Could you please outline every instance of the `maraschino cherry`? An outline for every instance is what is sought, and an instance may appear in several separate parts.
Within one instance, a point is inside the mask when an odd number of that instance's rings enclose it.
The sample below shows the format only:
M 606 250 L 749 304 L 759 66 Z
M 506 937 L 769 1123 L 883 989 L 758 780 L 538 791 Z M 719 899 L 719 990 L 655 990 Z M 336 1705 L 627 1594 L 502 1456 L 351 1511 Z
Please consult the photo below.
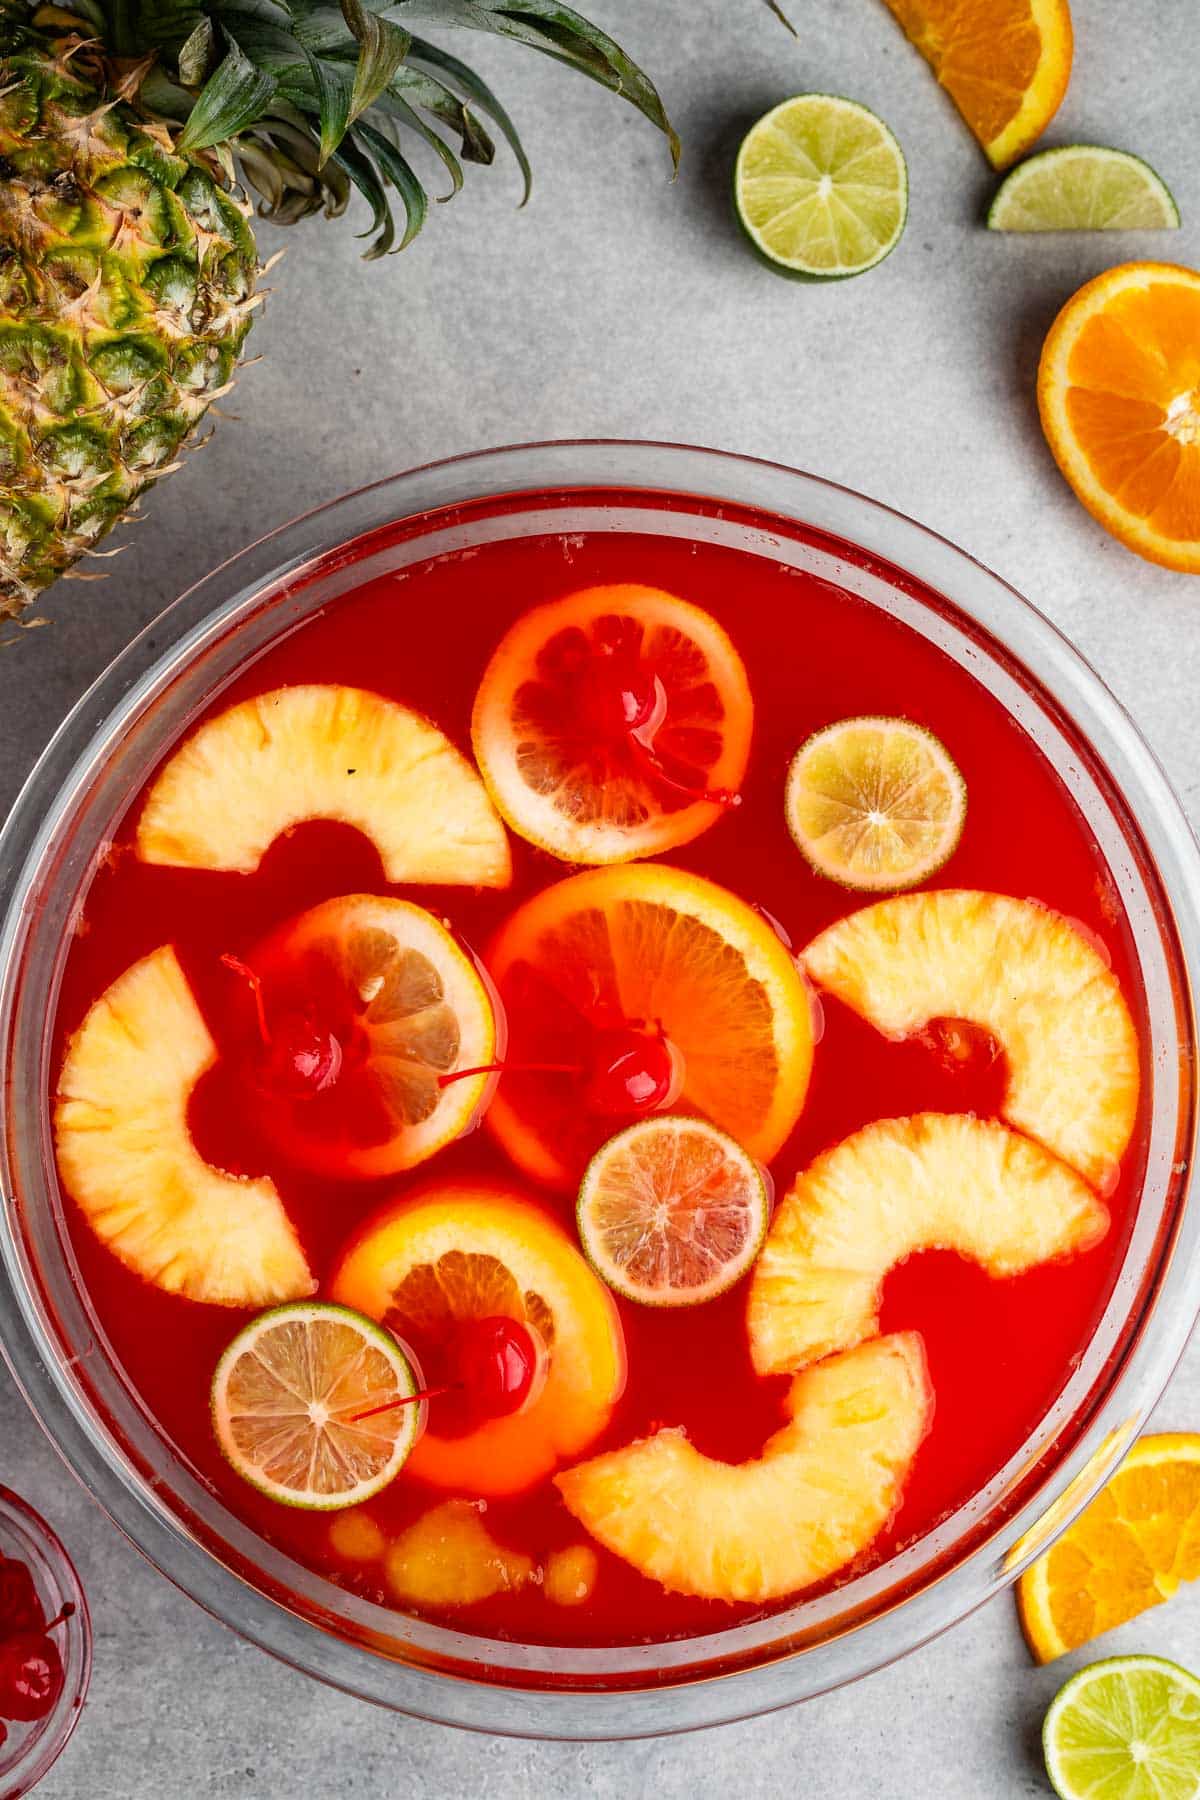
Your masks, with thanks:
M 518 1412 L 536 1393 L 546 1369 L 547 1353 L 539 1335 L 529 1326 L 510 1317 L 500 1315 L 459 1321 L 449 1353 L 450 1379 L 353 1416 L 355 1421 L 451 1393 L 461 1393 L 475 1424 L 481 1424 Z
M 255 1071 L 258 1082 L 269 1092 L 293 1100 L 307 1099 L 332 1087 L 340 1075 L 343 1061 L 343 1048 L 337 1036 L 305 1012 L 290 1011 L 269 1024 L 260 976 L 243 961 L 229 954 L 221 956 L 221 963 L 246 981 L 253 995 L 260 1045 Z
M 0 1640 L 19 1633 L 42 1630 L 44 1626 L 44 1614 L 30 1570 L 24 1562 L 0 1555 Z
M 668 716 L 669 698 L 661 678 L 641 662 L 634 647 L 621 639 L 600 642 L 580 682 L 581 717 L 603 742 L 624 744 L 634 758 L 655 781 L 691 799 L 727 808 L 741 805 L 740 795 L 726 788 L 712 789 L 686 781 L 668 767 L 655 744 Z
M 0 1717 L 23 1723 L 40 1719 L 52 1710 L 61 1692 L 64 1680 L 62 1659 L 57 1645 L 49 1634 L 73 1614 L 74 1606 L 69 1602 L 44 1629 L 23 1631 L 0 1640 Z
M 438 1078 L 441 1086 L 484 1073 L 564 1073 L 582 1078 L 584 1104 L 593 1112 L 620 1117 L 635 1117 L 674 1104 L 683 1086 L 683 1058 L 658 1026 L 651 1029 L 634 1024 L 595 1032 L 588 1063 L 500 1061 L 455 1071 Z

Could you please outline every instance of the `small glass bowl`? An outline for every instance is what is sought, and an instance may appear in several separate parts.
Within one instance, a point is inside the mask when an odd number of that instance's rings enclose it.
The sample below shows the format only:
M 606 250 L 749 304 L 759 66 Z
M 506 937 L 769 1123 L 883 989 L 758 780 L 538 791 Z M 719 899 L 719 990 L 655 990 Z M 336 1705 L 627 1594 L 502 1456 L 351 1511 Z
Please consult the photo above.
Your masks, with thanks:
M 41 1719 L 26 1723 L 5 1721 L 7 1735 L 0 1745 L 0 1800 L 19 1800 L 45 1776 L 65 1747 L 76 1727 L 88 1689 L 92 1658 L 92 1635 L 88 1605 L 77 1573 L 59 1538 L 40 1515 L 8 1488 L 0 1484 L 0 1555 L 28 1566 L 46 1619 L 52 1619 L 68 1604 L 75 1610 L 53 1634 L 63 1660 L 64 1682 L 55 1706 Z

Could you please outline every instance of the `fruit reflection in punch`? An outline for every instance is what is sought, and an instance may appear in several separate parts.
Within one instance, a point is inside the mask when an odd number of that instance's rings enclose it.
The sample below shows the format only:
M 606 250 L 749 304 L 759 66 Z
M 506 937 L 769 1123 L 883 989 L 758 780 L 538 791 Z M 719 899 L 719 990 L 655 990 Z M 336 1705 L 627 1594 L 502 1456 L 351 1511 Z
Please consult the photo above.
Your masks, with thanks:
M 616 535 L 572 543 L 593 584 L 566 590 L 540 539 L 496 544 L 408 572 L 424 596 L 420 635 L 396 661 L 385 577 L 346 596 L 257 662 L 163 761 L 94 886 L 64 980 L 55 1128 L 83 1279 L 148 1408 L 247 1523 L 349 1589 L 467 1630 L 536 1642 L 629 1643 L 717 1630 L 886 1560 L 986 1484 L 1051 1405 L 1112 1290 L 1143 1154 L 1136 963 L 1098 851 L 1058 778 L 993 697 L 914 628 L 748 554 Z

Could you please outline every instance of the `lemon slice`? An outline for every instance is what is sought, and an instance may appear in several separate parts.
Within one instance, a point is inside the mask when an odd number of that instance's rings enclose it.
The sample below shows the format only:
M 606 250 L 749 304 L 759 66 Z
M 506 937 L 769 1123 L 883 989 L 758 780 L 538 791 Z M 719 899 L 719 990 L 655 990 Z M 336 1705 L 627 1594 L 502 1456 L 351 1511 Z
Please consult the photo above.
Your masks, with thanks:
M 907 220 L 907 167 L 898 141 L 881 119 L 856 102 L 825 94 L 804 94 L 782 102 L 751 127 L 739 149 L 734 170 L 734 202 L 739 221 L 756 250 L 776 270 L 799 279 L 837 279 L 861 274 L 883 260 L 898 242 Z
M 941 743 L 926 729 L 901 718 L 863 717 L 838 721 L 815 734 L 798 750 L 789 770 L 785 803 L 788 824 L 798 848 L 818 872 L 850 888 L 863 891 L 893 891 L 918 885 L 942 868 L 958 844 L 966 814 L 966 785 Z
M 1021 163 L 1007 175 L 993 199 L 987 222 L 991 230 L 1017 232 L 1109 230 L 1177 229 L 1181 218 L 1171 191 L 1148 164 L 1130 153 L 1100 146 L 1073 145 L 1044 150 Z
M 1175 1663 L 1146 1654 L 1105 1659 L 1082 1669 L 1058 1692 L 1047 1713 L 1042 1730 L 1047 1774 L 1061 1800 L 1191 1800 L 1200 1790 L 1200 1680 Z
M 704 1120 L 661 1116 L 642 1120 L 615 1136 L 596 1153 L 584 1176 L 576 1212 L 581 1242 L 595 1270 L 609 1286 L 629 1300 L 654 1306 L 693 1306 L 723 1294 L 746 1273 L 762 1246 L 770 1208 L 766 1180 L 758 1164 L 729 1136 Z
M 418 1393 L 419 1378 L 395 1339 L 371 1320 L 346 1307 L 316 1302 L 279 1307 L 258 1316 L 233 1340 L 219 1362 L 212 1387 L 212 1418 L 219 1446 L 236 1473 L 271 1499 L 307 1510 L 329 1510 L 353 1506 L 375 1495 L 399 1473 L 416 1443 L 424 1422 L 425 1402 L 388 1407 L 391 1402 Z

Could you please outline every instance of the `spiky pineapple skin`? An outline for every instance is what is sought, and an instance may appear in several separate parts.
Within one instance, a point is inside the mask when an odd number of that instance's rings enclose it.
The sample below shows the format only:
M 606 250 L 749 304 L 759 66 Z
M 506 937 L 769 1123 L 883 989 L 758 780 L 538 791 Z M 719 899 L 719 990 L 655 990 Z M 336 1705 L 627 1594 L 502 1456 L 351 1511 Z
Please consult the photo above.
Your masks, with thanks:
M 0 616 L 16 616 L 54 579 L 94 546 L 149 485 L 166 472 L 213 400 L 228 388 L 257 304 L 258 256 L 245 208 L 220 182 L 216 160 L 176 154 L 168 127 L 140 117 L 114 88 L 112 71 L 67 15 L 43 9 L 44 30 L 23 21 L 24 7 L 0 6 Z

